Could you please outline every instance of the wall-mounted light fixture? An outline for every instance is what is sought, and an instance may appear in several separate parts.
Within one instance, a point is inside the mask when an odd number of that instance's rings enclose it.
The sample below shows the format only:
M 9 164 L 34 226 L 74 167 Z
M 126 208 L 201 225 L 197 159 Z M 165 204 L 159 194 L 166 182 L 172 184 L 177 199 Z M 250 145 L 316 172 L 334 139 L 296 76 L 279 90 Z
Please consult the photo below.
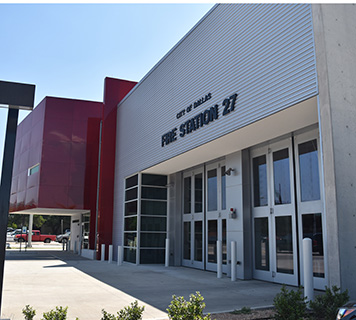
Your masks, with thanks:
M 226 175 L 230 176 L 233 171 L 234 173 L 235 169 L 230 168 L 226 170 L 225 173 Z

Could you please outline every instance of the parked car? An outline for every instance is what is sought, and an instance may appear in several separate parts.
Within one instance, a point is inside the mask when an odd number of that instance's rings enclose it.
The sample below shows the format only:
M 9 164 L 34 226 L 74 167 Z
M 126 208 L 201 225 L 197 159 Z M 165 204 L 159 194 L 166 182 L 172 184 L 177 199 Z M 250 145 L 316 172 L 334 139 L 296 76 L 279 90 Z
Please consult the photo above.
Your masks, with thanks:
M 22 230 L 23 229 L 17 229 L 12 231 L 7 233 L 7 240 L 5 241 L 14 241 L 14 237 L 18 234 L 21 234 Z
M 64 242 L 65 243 L 69 241 L 71 232 L 69 231 L 66 232 L 66 233 L 59 235 L 56 236 L 56 241 L 60 243 Z
M 47 235 L 41 234 L 39 230 L 33 230 L 32 233 L 32 241 L 35 242 L 42 242 L 49 243 L 52 241 L 56 241 L 56 236 L 54 235 Z M 21 242 L 28 241 L 28 233 L 26 234 L 17 234 L 14 239 L 16 241 Z
M 356 302 L 348 302 L 347 304 L 340 308 L 339 309 L 336 320 L 340 320 L 341 319 L 345 320 L 356 319 Z

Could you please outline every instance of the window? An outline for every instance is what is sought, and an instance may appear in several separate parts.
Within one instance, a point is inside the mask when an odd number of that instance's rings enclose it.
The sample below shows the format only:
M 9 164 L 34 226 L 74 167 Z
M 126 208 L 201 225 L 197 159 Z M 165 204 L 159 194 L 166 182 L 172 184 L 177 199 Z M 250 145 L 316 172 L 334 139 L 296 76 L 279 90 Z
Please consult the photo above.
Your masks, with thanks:
M 315 139 L 298 145 L 299 158 L 300 176 L 301 200 L 302 202 L 309 201 L 320 200 L 320 193 L 318 155 L 317 144 L 317 140 Z
M 37 164 L 36 165 L 29 168 L 28 171 L 28 176 L 30 176 L 38 172 L 39 170 L 39 163 Z
M 140 254 L 140 263 L 143 264 L 154 263 L 163 264 L 165 257 L 165 246 L 167 218 L 167 176 L 162 175 L 142 174 L 141 193 L 140 236 L 140 242 L 139 246 Z
M 218 193 L 217 186 L 217 169 L 213 169 L 208 171 L 208 181 L 207 186 L 208 192 L 207 190 L 208 202 L 208 211 L 216 211 L 217 209 L 217 191 Z
M 164 263 L 167 216 L 167 176 L 161 175 L 141 174 L 137 174 L 126 179 L 125 184 L 125 210 L 124 233 L 124 260 L 129 262 L 142 264 L 153 263 Z
M 138 176 L 137 174 L 133 176 L 126 179 L 125 184 L 125 207 L 124 230 L 124 260 L 132 263 L 136 263 L 137 237 L 137 229 L 138 207 Z
M 267 172 L 266 157 L 267 156 L 263 155 L 253 159 L 253 181 L 254 203 L 254 207 L 268 206 L 267 184 Z

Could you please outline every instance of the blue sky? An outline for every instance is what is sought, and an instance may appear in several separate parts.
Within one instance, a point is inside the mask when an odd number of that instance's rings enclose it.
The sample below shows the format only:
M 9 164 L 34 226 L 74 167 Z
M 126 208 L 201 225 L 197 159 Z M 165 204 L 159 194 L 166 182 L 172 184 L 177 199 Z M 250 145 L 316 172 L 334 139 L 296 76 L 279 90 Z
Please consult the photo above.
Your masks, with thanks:
M 1 45 L 0 56 L 0 80 L 36 84 L 35 106 L 46 96 L 52 96 L 102 101 L 103 91 L 103 81 L 106 76 L 138 81 L 210 10 L 214 4 L 126 4 L 120 3 L 100 4 L 0 4 L 0 41 Z M 0 108 L 0 170 L 2 166 L 3 145 L 8 111 Z M 20 121 L 29 113 L 21 110 L 19 119 Z

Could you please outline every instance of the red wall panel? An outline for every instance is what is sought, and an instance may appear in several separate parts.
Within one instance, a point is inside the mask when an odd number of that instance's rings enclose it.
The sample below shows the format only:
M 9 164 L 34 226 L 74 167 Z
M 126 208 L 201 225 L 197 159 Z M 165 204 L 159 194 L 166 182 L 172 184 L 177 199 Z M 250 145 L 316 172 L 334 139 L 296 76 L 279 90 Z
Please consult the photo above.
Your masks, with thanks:
M 90 210 L 91 216 L 89 244 L 94 250 L 96 212 L 100 122 L 102 121 L 100 187 L 98 219 L 98 254 L 103 243 L 107 245 L 112 243 L 113 206 L 114 198 L 114 185 L 117 109 L 117 105 L 136 84 L 135 82 L 110 78 L 106 78 L 104 88 L 104 103 L 61 98 L 47 97 L 26 117 L 18 127 L 14 163 L 12 188 L 10 200 L 10 211 L 17 211 L 36 207 L 43 208 L 82 209 Z M 28 177 L 28 168 L 40 163 L 39 171 Z
M 100 191 L 99 212 L 98 227 L 99 239 L 98 243 L 99 247 L 97 258 L 100 256 L 101 244 L 105 244 L 107 249 L 109 244 L 112 244 L 113 207 L 114 199 L 114 181 L 115 163 L 116 141 L 117 109 L 118 104 L 137 83 L 118 79 L 106 78 L 104 88 L 104 100 L 102 132 L 101 159 L 100 182 Z M 108 250 L 106 250 L 106 258 L 108 254 Z

